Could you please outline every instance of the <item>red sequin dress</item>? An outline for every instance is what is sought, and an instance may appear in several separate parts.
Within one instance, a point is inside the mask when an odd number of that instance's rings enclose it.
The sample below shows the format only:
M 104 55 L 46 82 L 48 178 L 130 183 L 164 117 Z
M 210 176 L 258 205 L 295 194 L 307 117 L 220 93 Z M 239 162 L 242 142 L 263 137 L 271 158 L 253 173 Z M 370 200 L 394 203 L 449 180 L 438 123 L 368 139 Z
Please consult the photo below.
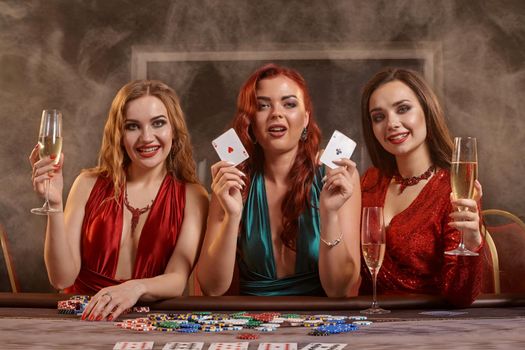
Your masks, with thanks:
M 81 269 L 74 284 L 65 290 L 67 293 L 82 294 L 93 294 L 106 287 L 122 283 L 124 281 L 115 279 L 120 247 L 123 223 L 123 194 L 118 201 L 114 201 L 114 189 L 112 181 L 107 178 L 99 176 L 91 192 L 85 207 L 85 214 L 82 227 L 81 242 Z M 185 202 L 185 184 L 177 180 L 172 175 L 167 175 L 162 183 L 142 229 L 136 253 L 135 262 L 132 272 L 132 279 L 148 278 L 163 274 L 177 242 L 178 235 L 183 222 Z
M 482 259 L 478 257 L 469 257 L 445 255 L 444 251 L 456 248 L 460 241 L 459 231 L 447 225 L 450 220 L 449 213 L 453 210 L 450 199 L 451 188 L 449 171 L 441 169 L 431 178 L 408 208 L 393 217 L 386 231 L 386 252 L 377 280 L 378 294 L 427 294 L 442 295 L 452 304 L 459 306 L 469 306 L 480 292 L 482 277 Z M 384 206 L 385 197 L 391 179 L 381 176 L 378 168 L 371 168 L 366 172 L 361 181 L 363 206 Z M 363 260 L 361 275 L 363 279 L 360 290 L 361 294 L 371 294 L 372 288 L 371 275 Z

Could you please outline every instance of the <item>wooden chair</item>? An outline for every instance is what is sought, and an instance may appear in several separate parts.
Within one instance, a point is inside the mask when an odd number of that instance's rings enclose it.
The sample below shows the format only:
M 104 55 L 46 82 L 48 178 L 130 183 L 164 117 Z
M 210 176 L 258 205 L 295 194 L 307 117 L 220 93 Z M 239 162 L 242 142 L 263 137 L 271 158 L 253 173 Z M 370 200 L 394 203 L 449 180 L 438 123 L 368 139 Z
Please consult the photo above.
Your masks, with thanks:
M 507 211 L 496 209 L 488 209 L 481 212 L 484 224 L 486 235 L 486 243 L 492 256 L 492 260 L 494 280 L 494 289 L 495 293 L 516 293 L 525 292 L 525 250 L 525 223 L 517 216 Z
M 20 290 L 17 277 L 14 268 L 11 256 L 9 252 L 9 248 L 8 244 L 7 235 L 2 225 L 0 225 L 0 243 L 2 251 L 2 255 L 3 255 L 8 276 L 11 287 L 12 293 L 16 293 Z

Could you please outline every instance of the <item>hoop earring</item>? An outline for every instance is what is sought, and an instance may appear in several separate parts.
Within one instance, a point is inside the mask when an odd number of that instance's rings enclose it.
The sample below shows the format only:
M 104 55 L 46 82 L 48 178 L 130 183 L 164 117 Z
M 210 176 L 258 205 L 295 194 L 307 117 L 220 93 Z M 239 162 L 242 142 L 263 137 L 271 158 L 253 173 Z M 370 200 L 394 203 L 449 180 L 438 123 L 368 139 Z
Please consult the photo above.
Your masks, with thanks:
M 307 129 L 308 128 L 304 127 L 301 134 L 300 139 L 303 143 L 304 142 L 306 141 L 308 137 Z

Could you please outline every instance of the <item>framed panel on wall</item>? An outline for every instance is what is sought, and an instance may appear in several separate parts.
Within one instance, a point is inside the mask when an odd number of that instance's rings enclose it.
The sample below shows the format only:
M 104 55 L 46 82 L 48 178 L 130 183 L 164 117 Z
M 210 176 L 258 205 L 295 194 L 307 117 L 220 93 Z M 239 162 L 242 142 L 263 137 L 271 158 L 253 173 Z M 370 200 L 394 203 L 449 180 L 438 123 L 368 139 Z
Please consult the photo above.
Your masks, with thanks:
M 360 172 L 364 171 L 370 164 L 361 133 L 360 110 L 360 93 L 362 88 L 375 72 L 385 67 L 402 67 L 419 71 L 439 94 L 442 88 L 441 71 L 441 47 L 439 43 L 426 42 L 422 43 L 382 43 L 326 46 L 315 48 L 303 45 L 288 45 L 277 51 L 274 44 L 272 50 L 218 51 L 202 52 L 182 51 L 161 47 L 133 47 L 131 79 L 159 79 L 174 88 L 179 95 L 191 135 L 200 178 L 204 184 L 209 184 L 209 165 L 218 160 L 211 146 L 211 140 L 228 128 L 235 112 L 236 100 L 239 89 L 250 74 L 263 64 L 271 62 L 293 68 L 300 72 L 307 81 L 314 106 L 314 115 L 323 133 L 323 147 L 334 130 L 339 130 L 355 140 L 358 145 L 352 158 L 358 165 Z

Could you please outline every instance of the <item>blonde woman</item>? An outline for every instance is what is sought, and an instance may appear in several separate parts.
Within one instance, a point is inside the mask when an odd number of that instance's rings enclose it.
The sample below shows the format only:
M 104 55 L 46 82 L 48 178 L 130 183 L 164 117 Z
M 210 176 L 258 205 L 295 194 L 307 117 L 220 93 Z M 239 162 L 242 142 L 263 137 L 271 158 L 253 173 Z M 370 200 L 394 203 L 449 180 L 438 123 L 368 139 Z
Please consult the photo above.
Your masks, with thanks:
M 45 243 L 45 261 L 50 282 L 55 288 L 78 294 L 94 294 L 83 315 L 83 319 L 96 320 L 113 320 L 139 300 L 153 300 L 181 295 L 196 259 L 207 216 L 207 193 L 197 180 L 188 132 L 178 98 L 175 91 L 160 81 L 139 80 L 128 83 L 120 89 L 113 101 L 105 127 L 98 165 L 80 174 L 72 186 L 64 212 L 48 216 Z M 63 207 L 62 197 L 63 181 L 62 172 L 63 154 L 39 159 L 37 145 L 29 158 L 33 166 L 33 185 L 36 192 L 43 197 L 45 180 L 50 179 L 49 201 L 55 207 Z M 53 159 L 59 155 L 61 159 L 58 165 L 53 165 Z

